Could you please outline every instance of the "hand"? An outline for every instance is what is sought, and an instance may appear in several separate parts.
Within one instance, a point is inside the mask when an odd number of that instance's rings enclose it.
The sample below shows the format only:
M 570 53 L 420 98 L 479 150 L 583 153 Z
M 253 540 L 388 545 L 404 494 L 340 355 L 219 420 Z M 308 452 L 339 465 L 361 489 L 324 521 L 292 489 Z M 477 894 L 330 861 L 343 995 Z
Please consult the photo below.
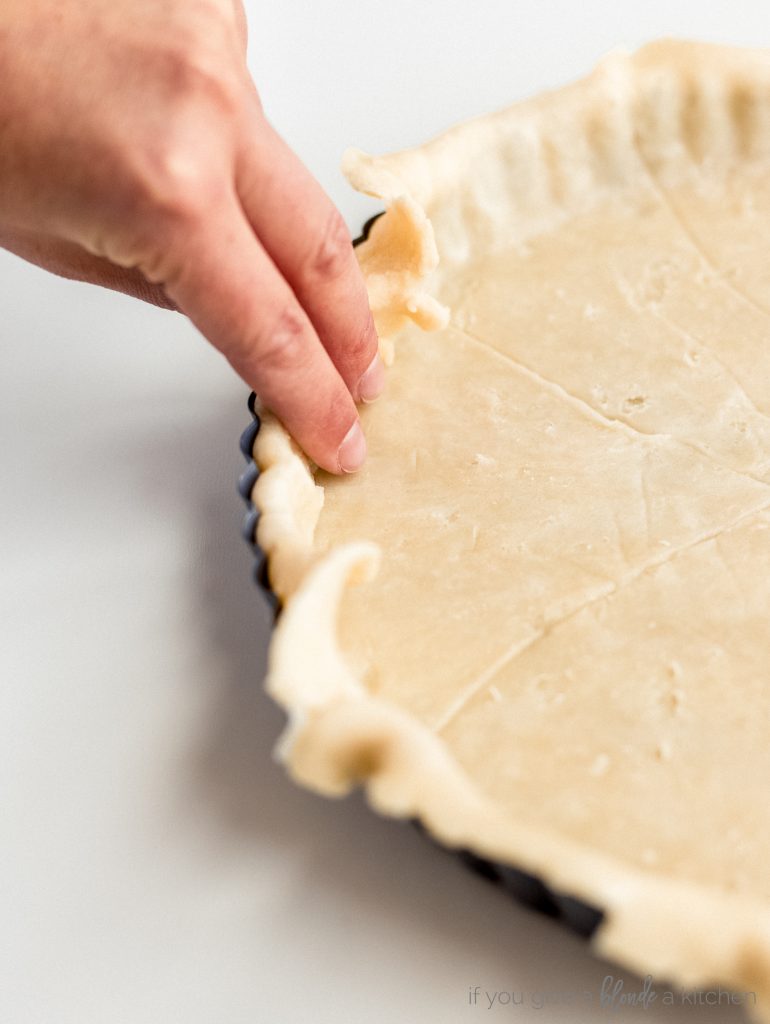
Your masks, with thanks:
M 365 288 L 344 222 L 326 194 L 267 121 L 246 65 L 246 25 L 240 0 L 4 0 L 0 7 L 0 245 L 62 275 L 105 285 L 184 312 L 276 414 L 316 464 L 332 472 L 353 471 L 363 462 L 366 448 L 354 401 L 373 399 L 383 386 L 383 374 Z

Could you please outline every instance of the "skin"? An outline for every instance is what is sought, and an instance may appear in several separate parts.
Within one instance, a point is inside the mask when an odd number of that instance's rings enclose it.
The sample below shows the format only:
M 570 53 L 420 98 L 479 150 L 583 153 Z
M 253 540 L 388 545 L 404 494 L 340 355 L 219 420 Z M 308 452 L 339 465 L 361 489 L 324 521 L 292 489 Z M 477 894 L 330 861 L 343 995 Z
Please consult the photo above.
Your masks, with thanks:
M 64 277 L 97 283 L 186 314 L 278 416 L 314 462 L 331 472 L 354 471 L 364 461 L 366 449 L 355 402 L 371 400 L 382 390 L 383 372 L 365 287 L 344 222 L 328 196 L 268 122 L 246 65 L 246 22 L 240 0 L 2 0 L 0 8 L 0 246 Z

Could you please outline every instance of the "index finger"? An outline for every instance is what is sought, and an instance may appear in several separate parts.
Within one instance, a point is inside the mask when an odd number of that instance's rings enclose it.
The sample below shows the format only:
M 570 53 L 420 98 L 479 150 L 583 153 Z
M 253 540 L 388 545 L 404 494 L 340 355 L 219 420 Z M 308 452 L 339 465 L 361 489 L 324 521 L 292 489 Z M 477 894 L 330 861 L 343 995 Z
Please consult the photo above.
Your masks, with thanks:
M 254 135 L 245 142 L 238 166 L 237 185 L 240 201 L 258 237 L 290 285 L 312 322 L 319 337 L 355 400 L 371 401 L 381 392 L 384 382 L 384 371 L 378 356 L 378 341 L 364 282 L 344 220 L 318 182 L 269 123 L 257 115 L 254 120 Z
M 161 278 L 170 297 L 224 355 L 318 465 L 332 472 L 354 472 L 363 462 L 367 449 L 353 400 L 292 291 L 255 236 L 234 195 L 224 201 L 211 201 L 204 217 L 167 236 L 166 256 L 154 277 Z

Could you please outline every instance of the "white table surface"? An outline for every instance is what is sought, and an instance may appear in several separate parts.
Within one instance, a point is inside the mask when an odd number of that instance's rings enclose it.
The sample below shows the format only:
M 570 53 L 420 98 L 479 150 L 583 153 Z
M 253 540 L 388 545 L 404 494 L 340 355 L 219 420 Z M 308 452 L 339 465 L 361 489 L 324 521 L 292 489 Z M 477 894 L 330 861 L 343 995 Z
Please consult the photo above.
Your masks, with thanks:
M 250 582 L 250 558 L 239 534 L 238 435 L 247 422 L 246 389 L 182 318 L 101 290 L 60 281 L 5 254 L 0 255 L 0 785 L 0 1021 L 12 1024 L 259 1024 L 363 1022 L 586 1021 L 596 1016 L 570 1007 L 527 1008 L 468 1006 L 468 986 L 520 992 L 597 990 L 609 968 L 591 957 L 579 940 L 509 902 L 402 824 L 380 820 L 358 798 L 328 802 L 291 785 L 270 756 L 283 716 L 260 691 L 270 617 Z M 268 113 L 341 207 L 354 231 L 376 206 L 351 192 L 337 170 L 340 153 L 349 143 L 377 153 L 417 143 L 452 123 L 580 75 L 607 49 L 669 34 L 767 46 L 770 24 L 763 3 L 710 4 L 680 0 L 424 3 L 415 0 L 257 3 L 251 0 L 251 61 Z M 740 1022 L 740 1010 L 651 1007 L 645 1021 Z

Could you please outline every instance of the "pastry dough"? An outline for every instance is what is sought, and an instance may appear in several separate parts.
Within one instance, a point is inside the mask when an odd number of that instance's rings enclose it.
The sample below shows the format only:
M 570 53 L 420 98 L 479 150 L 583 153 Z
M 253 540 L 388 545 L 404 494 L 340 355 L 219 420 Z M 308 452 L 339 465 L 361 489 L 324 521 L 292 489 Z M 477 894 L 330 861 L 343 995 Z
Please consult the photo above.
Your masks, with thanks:
M 760 1011 L 770 1020 L 770 628 L 770 54 L 664 41 L 632 55 L 611 54 L 587 80 L 457 127 L 417 149 L 379 158 L 349 150 L 343 165 L 354 187 L 382 199 L 387 209 L 358 250 L 386 357 L 392 361 L 386 395 L 361 413 L 371 452 L 362 472 L 342 479 L 316 472 L 269 414 L 257 439 L 259 538 L 284 607 L 272 644 L 267 686 L 291 715 L 280 751 L 297 780 L 331 795 L 363 783 L 373 806 L 390 815 L 418 817 L 439 840 L 536 873 L 556 890 L 584 899 L 606 913 L 593 942 L 599 951 L 635 969 L 688 985 L 725 984 L 757 993 Z

